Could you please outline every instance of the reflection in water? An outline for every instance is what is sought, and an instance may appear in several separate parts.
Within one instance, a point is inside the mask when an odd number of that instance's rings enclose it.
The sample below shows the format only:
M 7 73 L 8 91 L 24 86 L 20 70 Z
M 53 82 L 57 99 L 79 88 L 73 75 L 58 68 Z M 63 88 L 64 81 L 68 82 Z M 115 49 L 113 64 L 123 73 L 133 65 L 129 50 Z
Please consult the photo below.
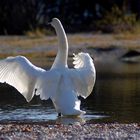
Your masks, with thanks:
M 112 67 L 115 64 L 106 66 L 105 70 L 97 66 L 97 79 L 95 87 L 92 95 L 90 95 L 87 99 L 82 101 L 82 109 L 88 113 L 78 118 L 70 118 L 66 117 L 58 118 L 53 106 L 51 102 L 47 101 L 45 103 L 38 98 L 34 98 L 34 100 L 30 103 L 26 103 L 24 99 L 17 91 L 12 88 L 8 88 L 4 86 L 0 87 L 0 92 L 1 96 L 0 101 L 0 122 L 15 121 L 39 122 L 46 121 L 54 121 L 60 123 L 69 124 L 78 123 L 84 123 L 89 121 L 96 122 L 115 122 L 113 121 L 122 122 L 140 122 L 140 66 L 137 64 L 125 64 L 121 63 L 116 65 L 119 67 L 114 67 L 114 72 Z
M 56 117 L 57 115 L 54 110 L 53 110 L 49 108 L 44 108 L 40 106 L 40 108 L 24 108 L 9 110 L 1 110 L 0 113 L 0 121 L 4 121 L 2 122 L 9 121 L 30 121 L 30 120 L 34 122 L 34 121 L 36 122 L 37 121 L 50 120 L 54 120 L 58 117 Z
M 86 109 L 94 112 L 95 111 L 101 114 L 109 115 L 110 117 L 110 121 L 140 121 L 140 113 L 139 108 L 140 110 L 140 95 L 139 90 L 140 92 L 140 88 L 138 85 L 140 82 L 140 78 L 138 82 L 135 78 L 126 79 L 128 78 L 122 79 L 114 79 L 110 78 L 105 80 L 100 79 L 96 85 L 95 93 L 94 94 L 92 98 L 89 98 L 87 104 L 85 101 L 85 105 L 83 105 L 88 107 Z
M 56 120 L 57 123 L 66 124 L 73 124 L 80 123 L 81 124 L 86 122 L 85 118 L 82 117 L 84 116 L 81 116 L 77 117 L 58 117 Z
M 119 64 L 117 70 L 117 72 L 115 68 L 114 72 L 110 72 L 108 67 L 108 72 L 102 73 L 97 73 L 97 80 L 95 89 L 91 99 L 91 97 L 89 97 L 87 104 L 85 101 L 85 105 L 87 105 L 87 110 L 99 112 L 110 116 L 109 118 L 103 119 L 101 120 L 104 121 L 111 121 L 130 122 L 139 122 L 140 120 L 140 71 L 140 65 L 138 64 Z
M 41 105 L 39 106 L 30 106 L 27 108 L 24 107 L 16 109 L 16 107 L 14 107 L 11 109 L 6 108 L 4 109 L 0 109 L 0 122 L 4 122 L 2 123 L 9 122 L 16 122 L 14 121 L 23 122 L 38 122 L 55 121 L 57 123 L 67 124 L 71 124 L 80 123 L 80 124 L 84 123 L 88 120 L 95 119 L 99 119 L 104 118 L 107 116 L 99 115 L 87 114 L 82 116 L 76 117 L 73 116 L 69 117 L 57 117 L 57 114 L 55 110 L 49 107 L 44 107 Z

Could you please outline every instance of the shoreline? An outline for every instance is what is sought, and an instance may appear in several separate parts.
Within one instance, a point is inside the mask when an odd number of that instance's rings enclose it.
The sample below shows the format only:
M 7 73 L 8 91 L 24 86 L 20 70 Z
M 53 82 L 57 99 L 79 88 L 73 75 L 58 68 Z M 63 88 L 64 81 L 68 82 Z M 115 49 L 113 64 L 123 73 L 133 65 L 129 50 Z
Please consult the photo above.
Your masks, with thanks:
M 42 124 L 0 124 L 0 139 L 8 140 L 7 139 L 13 140 L 18 139 L 35 140 L 45 139 L 43 140 L 52 139 L 58 139 L 56 140 L 62 139 L 60 140 L 69 139 L 95 139 L 136 139 L 136 140 L 140 138 L 140 123 L 132 123 L 128 124 L 118 123 L 97 123 L 81 124 L 79 123 L 66 125 L 62 124 L 47 124 L 46 123 Z

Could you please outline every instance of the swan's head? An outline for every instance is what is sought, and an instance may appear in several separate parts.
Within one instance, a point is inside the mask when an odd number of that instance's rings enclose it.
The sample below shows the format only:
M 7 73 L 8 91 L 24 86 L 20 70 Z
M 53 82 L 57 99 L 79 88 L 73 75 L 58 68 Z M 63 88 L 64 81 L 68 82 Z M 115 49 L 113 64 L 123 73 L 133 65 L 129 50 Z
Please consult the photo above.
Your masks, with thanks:
M 49 23 L 54 27 L 58 26 L 56 25 L 61 25 L 61 23 L 59 19 L 57 18 L 53 18 L 51 22 Z

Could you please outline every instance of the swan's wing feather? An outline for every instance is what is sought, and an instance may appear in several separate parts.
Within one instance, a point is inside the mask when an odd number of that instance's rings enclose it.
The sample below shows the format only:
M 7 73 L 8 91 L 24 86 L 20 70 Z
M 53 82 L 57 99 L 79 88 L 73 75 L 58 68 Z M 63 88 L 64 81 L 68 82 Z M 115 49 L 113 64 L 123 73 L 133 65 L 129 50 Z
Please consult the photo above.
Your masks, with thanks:
M 71 69 L 70 72 L 70 76 L 72 79 L 74 86 L 75 91 L 76 89 L 77 94 L 83 97 L 84 98 L 88 97 L 91 93 L 93 89 L 95 82 L 96 74 L 95 69 L 92 58 L 90 56 L 88 53 L 80 53 L 76 55 L 74 53 L 74 63 L 73 61 L 74 67 L 76 69 Z
M 19 56 L 15 57 L 9 57 L 5 59 L 0 61 L 0 82 L 4 83 L 5 82 L 14 87 L 25 97 L 28 102 L 31 100 L 34 95 L 36 87 L 35 88 L 36 80 L 36 79 L 44 70 L 35 66 L 32 64 L 31 64 L 29 60 L 22 56 Z
M 42 100 L 46 100 L 50 98 L 52 99 L 58 91 L 57 92 L 58 88 L 58 87 L 60 79 L 60 73 L 56 71 L 58 70 L 49 70 L 51 71 L 47 71 L 41 74 L 40 78 L 37 80 L 36 87 L 37 88 L 36 95 L 40 95 L 40 97 Z

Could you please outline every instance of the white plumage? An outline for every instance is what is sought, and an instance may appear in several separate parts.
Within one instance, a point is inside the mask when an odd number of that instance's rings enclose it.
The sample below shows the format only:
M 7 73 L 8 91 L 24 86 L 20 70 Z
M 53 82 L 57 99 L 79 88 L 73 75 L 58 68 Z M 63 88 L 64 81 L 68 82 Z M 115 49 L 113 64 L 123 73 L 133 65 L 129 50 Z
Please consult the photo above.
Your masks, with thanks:
M 47 71 L 38 67 L 34 66 L 28 59 L 23 56 L 9 57 L 5 59 L 0 61 L 0 82 L 4 83 L 5 82 L 14 87 L 23 95 L 28 103 L 32 99 L 35 94 L 40 96 L 41 100 L 46 100 L 50 98 L 53 102 L 54 105 L 57 112 L 63 115 L 79 115 L 85 113 L 84 111 L 80 110 L 80 102 L 77 97 L 81 96 L 84 98 L 88 97 L 91 94 L 95 81 L 96 74 L 94 65 L 92 59 L 88 53 L 81 53 L 74 55 L 73 59 L 74 69 L 69 69 L 67 65 L 68 51 L 68 43 L 67 38 L 65 32 L 61 23 L 57 18 L 53 18 L 51 24 L 55 29 L 57 34 L 59 45 L 58 52 L 54 62 L 51 69 Z

